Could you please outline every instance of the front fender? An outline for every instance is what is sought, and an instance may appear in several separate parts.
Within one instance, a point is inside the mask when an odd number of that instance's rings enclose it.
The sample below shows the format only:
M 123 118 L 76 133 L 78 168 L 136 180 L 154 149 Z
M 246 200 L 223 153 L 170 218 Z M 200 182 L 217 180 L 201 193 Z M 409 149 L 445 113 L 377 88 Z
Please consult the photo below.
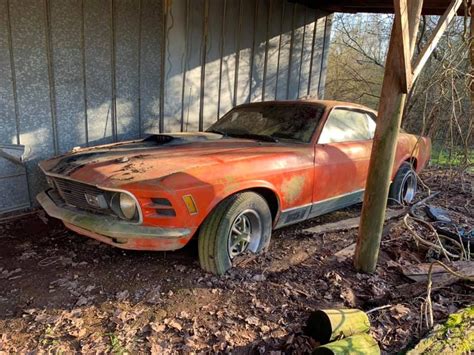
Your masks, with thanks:
M 261 180 L 252 180 L 250 181 L 239 182 L 233 183 L 229 183 L 221 185 L 221 189 L 217 191 L 215 196 L 211 203 L 209 204 L 209 208 L 207 209 L 205 219 L 214 208 L 221 202 L 227 198 L 237 193 L 245 191 L 261 189 L 265 189 L 271 191 L 276 197 L 278 204 L 278 214 L 280 213 L 281 205 L 281 197 L 278 191 L 274 185 L 267 181 Z

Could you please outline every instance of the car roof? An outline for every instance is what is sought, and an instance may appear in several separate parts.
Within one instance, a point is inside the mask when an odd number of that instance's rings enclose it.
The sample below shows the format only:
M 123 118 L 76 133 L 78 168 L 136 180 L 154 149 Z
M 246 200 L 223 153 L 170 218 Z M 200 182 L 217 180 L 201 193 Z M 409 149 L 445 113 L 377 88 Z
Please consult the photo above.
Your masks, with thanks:
M 322 105 L 329 109 L 336 107 L 346 107 L 358 109 L 371 112 L 377 115 L 377 111 L 374 110 L 366 106 L 355 103 L 333 100 L 319 100 L 311 98 L 301 98 L 303 99 L 291 100 L 278 100 L 258 102 L 248 103 L 239 105 L 236 107 L 241 107 L 256 106 L 268 104 L 296 104 L 294 105 L 313 103 Z

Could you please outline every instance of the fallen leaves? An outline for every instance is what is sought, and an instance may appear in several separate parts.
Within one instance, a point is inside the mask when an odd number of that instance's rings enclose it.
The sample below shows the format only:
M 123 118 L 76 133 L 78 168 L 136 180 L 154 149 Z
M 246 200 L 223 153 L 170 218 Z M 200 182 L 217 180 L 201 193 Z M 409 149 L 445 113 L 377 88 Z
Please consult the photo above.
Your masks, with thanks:
M 410 316 L 411 312 L 411 309 L 408 307 L 402 304 L 396 304 L 390 308 L 391 316 L 398 320 L 400 320 L 405 319 Z
M 274 232 L 271 249 L 265 254 L 243 260 L 240 265 L 221 277 L 206 274 L 199 269 L 197 258 L 192 248 L 174 253 L 139 253 L 118 250 L 94 241 L 77 237 L 59 225 L 48 229 L 46 234 L 26 236 L 12 225 L 0 231 L 0 352 L 13 353 L 39 352 L 130 353 L 202 353 L 219 352 L 252 353 L 264 352 L 273 354 L 310 352 L 314 346 L 300 331 L 309 312 L 317 308 L 360 307 L 366 310 L 378 309 L 370 313 L 373 334 L 387 353 L 396 352 L 416 336 L 419 302 L 400 293 L 395 286 L 408 281 L 399 271 L 403 267 L 424 261 L 425 254 L 420 252 L 399 226 L 395 225 L 382 243 L 382 260 L 376 273 L 369 275 L 354 272 L 350 258 L 331 258 L 337 250 L 345 250 L 354 243 L 355 232 L 325 234 L 324 239 L 301 233 L 301 229 L 354 216 L 359 211 L 350 209 L 331 214 L 306 223 Z M 472 291 L 458 284 L 433 294 L 433 310 L 437 319 L 444 317 L 464 303 L 473 301 Z

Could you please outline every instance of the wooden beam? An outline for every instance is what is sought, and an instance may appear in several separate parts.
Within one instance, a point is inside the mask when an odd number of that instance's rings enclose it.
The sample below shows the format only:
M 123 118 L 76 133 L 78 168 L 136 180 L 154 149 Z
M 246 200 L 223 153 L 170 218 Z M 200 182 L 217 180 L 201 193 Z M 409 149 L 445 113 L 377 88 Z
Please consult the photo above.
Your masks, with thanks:
M 471 4 L 469 12 L 470 14 L 471 19 L 470 30 L 470 36 L 471 40 L 470 44 L 471 72 L 470 86 L 471 96 L 471 117 L 473 117 L 474 115 L 474 0 L 471 0 Z
M 442 17 L 440 18 L 438 23 L 426 46 L 424 48 L 416 61 L 414 65 L 413 76 L 413 81 L 417 78 L 441 38 L 450 22 L 456 14 L 461 5 L 464 0 L 453 0 L 450 5 L 446 10 Z
M 395 13 L 395 21 L 398 21 L 397 25 L 402 29 L 398 33 L 402 36 L 397 39 L 401 47 L 400 49 L 402 53 L 401 57 L 402 63 L 403 75 L 401 76 L 401 80 L 402 88 L 404 93 L 408 93 L 412 84 L 412 73 L 410 43 L 409 29 L 408 18 L 408 7 L 407 0 L 402 0 L 398 1 L 394 1 Z
M 360 12 L 365 13 L 395 13 L 394 4 L 392 0 L 367 0 L 363 1 L 345 0 L 288 0 L 291 2 L 299 3 L 306 6 L 329 12 L 333 12 L 356 13 Z M 423 4 L 422 15 L 437 15 L 441 17 L 452 0 L 425 0 Z M 463 16 L 464 12 L 463 5 L 458 12 L 458 16 Z M 408 0 L 409 5 L 412 0 Z
M 417 2 L 411 1 L 408 2 L 408 13 L 414 15 L 411 17 L 409 17 L 409 34 L 417 33 L 421 18 L 421 15 L 423 12 L 422 8 L 427 4 L 422 0 L 421 2 Z M 413 57 L 417 40 L 416 35 L 412 38 L 410 38 L 410 55 L 412 59 Z
M 399 19 L 394 21 L 386 62 L 377 122 L 370 161 L 360 225 L 354 261 L 355 268 L 360 271 L 367 272 L 375 271 L 378 257 L 389 188 L 392 175 L 393 164 L 401 122 L 402 113 L 405 104 L 406 96 L 401 84 L 404 71 L 401 64 L 403 55 L 399 40 L 402 36 L 402 30 L 409 31 L 410 52 L 412 52 L 416 38 L 423 0 L 410 0 L 408 12 L 408 29 L 403 29 Z M 402 0 L 393 0 L 397 2 Z

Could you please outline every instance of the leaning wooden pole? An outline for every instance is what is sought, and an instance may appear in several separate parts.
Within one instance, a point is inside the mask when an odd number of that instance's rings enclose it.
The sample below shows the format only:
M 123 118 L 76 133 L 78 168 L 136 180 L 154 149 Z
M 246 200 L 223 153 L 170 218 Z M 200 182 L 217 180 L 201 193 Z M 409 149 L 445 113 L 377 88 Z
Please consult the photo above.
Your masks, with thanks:
M 410 0 L 408 6 L 408 26 L 402 28 L 402 22 L 398 17 L 394 20 L 386 63 L 381 95 L 379 106 L 377 123 L 371 156 L 358 237 L 355 254 L 354 264 L 357 271 L 370 272 L 375 271 L 377 262 L 390 183 L 394 158 L 401 121 L 402 114 L 406 98 L 406 89 L 403 85 L 406 81 L 406 64 L 403 60 L 404 56 L 402 39 L 410 39 L 410 60 L 413 53 L 423 1 L 419 0 Z M 403 0 L 394 0 L 396 7 L 400 8 Z
M 471 70 L 471 80 L 470 84 L 471 96 L 471 117 L 473 117 L 474 115 L 474 0 L 471 0 L 471 5 L 469 10 L 470 20 L 470 48 Z

